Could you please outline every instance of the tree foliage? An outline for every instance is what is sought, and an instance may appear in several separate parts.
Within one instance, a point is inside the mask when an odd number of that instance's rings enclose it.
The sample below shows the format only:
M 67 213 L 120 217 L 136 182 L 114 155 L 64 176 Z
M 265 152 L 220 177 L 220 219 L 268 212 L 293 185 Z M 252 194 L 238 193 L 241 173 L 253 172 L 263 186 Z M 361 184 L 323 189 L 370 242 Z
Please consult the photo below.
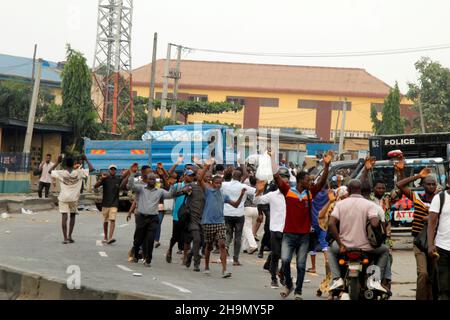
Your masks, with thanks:
M 3 117 L 13 118 L 19 120 L 27 121 L 32 94 L 33 89 L 31 84 L 18 79 L 12 79 L 10 80 L 0 81 L 0 116 Z M 41 86 L 38 101 L 35 118 L 37 122 L 44 122 L 49 109 L 54 106 L 54 98 L 49 89 Z
M 401 118 L 400 113 L 400 93 L 399 88 L 397 82 L 394 87 L 395 88 L 391 88 L 389 94 L 384 101 L 382 112 L 382 120 L 378 120 L 376 107 L 372 104 L 371 111 L 371 118 L 373 125 L 373 130 L 377 135 L 390 134 L 404 134 L 405 121 Z
M 97 121 L 97 116 L 94 104 L 91 98 L 91 89 L 92 81 L 91 72 L 86 63 L 85 57 L 79 52 L 73 49 L 68 44 L 67 49 L 67 61 L 64 66 L 62 74 L 62 100 L 61 113 L 54 115 L 65 123 L 73 127 L 74 136 L 73 145 L 76 146 L 72 149 L 81 150 L 82 142 L 84 137 L 95 139 L 100 131 L 101 126 Z
M 408 83 L 409 89 L 407 94 L 408 98 L 414 101 L 414 107 L 418 113 L 421 106 L 422 108 L 425 128 L 426 132 L 443 132 L 450 131 L 450 70 L 444 67 L 439 63 L 427 58 L 423 58 L 415 63 L 415 67 L 419 74 L 418 83 Z M 415 127 L 420 129 L 420 119 L 415 120 Z
M 147 131 L 147 114 L 148 98 L 142 97 L 137 97 L 134 102 L 135 125 L 134 129 L 129 129 L 129 111 L 127 111 L 126 115 L 119 120 L 118 128 L 124 138 L 133 139 L 140 139 L 143 134 Z M 179 100 L 177 103 L 177 113 L 184 115 L 186 125 L 188 122 L 188 116 L 196 113 L 211 114 L 218 114 L 231 111 L 237 112 L 242 110 L 243 106 L 225 102 L 209 102 L 183 101 Z M 155 116 L 151 130 L 157 131 L 162 130 L 164 126 L 176 124 L 169 118 L 162 119 Z M 158 111 L 161 107 L 161 100 L 154 100 L 154 109 Z M 168 109 L 170 113 L 171 107 L 169 102 Z

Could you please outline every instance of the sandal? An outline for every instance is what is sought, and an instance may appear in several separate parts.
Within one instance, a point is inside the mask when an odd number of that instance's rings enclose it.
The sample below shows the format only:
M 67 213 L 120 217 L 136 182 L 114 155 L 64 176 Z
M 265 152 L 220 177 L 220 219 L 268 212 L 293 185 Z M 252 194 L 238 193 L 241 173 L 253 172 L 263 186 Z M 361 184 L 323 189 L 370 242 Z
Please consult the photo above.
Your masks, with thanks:
M 69 243 L 73 243 L 76 242 L 72 239 L 68 239 Z
M 112 239 L 108 241 L 107 244 L 110 245 L 116 242 L 116 240 L 114 239 Z
M 69 240 L 65 240 L 61 243 L 64 244 L 69 244 L 70 243 Z
M 233 266 L 242 266 L 242 265 L 239 261 L 235 261 L 234 263 L 233 261 Z
M 223 273 L 222 274 L 222 278 L 230 278 L 232 274 L 232 273 L 228 271 Z
M 317 269 L 309 268 L 306 270 L 306 272 L 311 273 L 317 273 L 316 270 Z
M 290 288 L 285 287 L 281 293 L 280 291 L 280 294 L 282 298 L 286 298 L 290 295 L 293 290 L 293 288 L 294 287 Z

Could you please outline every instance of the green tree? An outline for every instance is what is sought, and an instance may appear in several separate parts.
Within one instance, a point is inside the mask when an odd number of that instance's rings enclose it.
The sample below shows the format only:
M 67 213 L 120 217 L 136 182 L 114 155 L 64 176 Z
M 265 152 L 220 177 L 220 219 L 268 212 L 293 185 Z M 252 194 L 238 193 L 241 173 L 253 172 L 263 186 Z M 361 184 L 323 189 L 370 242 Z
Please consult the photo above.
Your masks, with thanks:
M 444 67 L 439 63 L 427 58 L 423 58 L 415 63 L 415 67 L 419 74 L 418 83 L 408 83 L 409 89 L 407 94 L 408 98 L 414 101 L 414 107 L 417 112 L 422 108 L 425 128 L 426 132 L 443 132 L 450 131 L 450 70 Z M 416 131 L 420 131 L 420 119 L 416 119 L 414 123 Z
M 119 120 L 118 128 L 124 138 L 136 139 L 140 139 L 143 134 L 147 131 L 147 112 L 148 98 L 142 97 L 137 97 L 134 102 L 134 113 L 135 125 L 134 129 L 130 129 L 129 124 L 129 110 L 127 110 L 126 115 Z M 225 112 L 232 111 L 237 112 L 242 110 L 243 106 L 226 102 L 207 102 L 185 101 L 179 100 L 177 103 L 177 112 L 185 117 L 185 124 L 188 124 L 188 116 L 196 113 L 211 114 L 219 114 Z M 162 130 L 164 126 L 175 124 L 170 118 L 160 119 L 159 117 L 154 119 L 152 130 L 157 131 Z M 161 100 L 154 100 L 154 107 L 156 111 L 161 108 Z M 170 103 L 167 110 L 170 111 Z
M 14 79 L 10 80 L 0 81 L 0 116 L 26 121 L 28 120 L 28 116 L 32 93 L 32 84 L 27 83 L 19 79 Z M 44 122 L 49 109 L 53 105 L 54 98 L 49 89 L 41 86 L 38 101 L 35 118 L 37 122 Z
M 92 77 L 89 67 L 87 66 L 85 57 L 79 52 L 73 49 L 68 44 L 67 49 L 67 58 L 62 74 L 62 99 L 61 114 L 57 115 L 62 118 L 63 122 L 73 127 L 74 136 L 72 150 L 81 150 L 83 139 L 85 137 L 93 139 L 97 138 L 100 131 L 101 126 L 97 121 L 97 114 L 91 96 Z
M 391 88 L 389 94 L 384 101 L 382 112 L 382 120 L 378 120 L 376 107 L 372 104 L 371 111 L 371 118 L 373 125 L 373 130 L 377 135 L 390 134 L 404 134 L 405 121 L 401 118 L 400 113 L 400 93 L 399 88 L 397 82 L 394 87 L 395 88 Z

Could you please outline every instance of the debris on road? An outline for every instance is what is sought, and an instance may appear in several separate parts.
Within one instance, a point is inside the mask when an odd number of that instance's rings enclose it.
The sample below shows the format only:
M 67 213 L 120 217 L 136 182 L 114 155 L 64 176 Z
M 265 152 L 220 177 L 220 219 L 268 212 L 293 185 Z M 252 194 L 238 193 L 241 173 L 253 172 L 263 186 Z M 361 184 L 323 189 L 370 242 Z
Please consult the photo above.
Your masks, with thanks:
M 2 213 L 1 216 L 2 219 L 7 219 L 11 217 L 8 213 Z

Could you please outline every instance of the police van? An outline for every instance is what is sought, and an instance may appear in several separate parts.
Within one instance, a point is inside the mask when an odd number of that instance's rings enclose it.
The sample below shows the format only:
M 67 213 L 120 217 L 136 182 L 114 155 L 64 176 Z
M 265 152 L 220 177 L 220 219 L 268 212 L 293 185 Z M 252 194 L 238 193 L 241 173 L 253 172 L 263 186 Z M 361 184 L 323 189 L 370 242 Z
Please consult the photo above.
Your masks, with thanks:
M 448 166 L 450 157 L 450 133 L 435 133 L 433 134 L 419 134 L 395 135 L 374 136 L 369 138 L 369 142 L 370 156 L 375 157 L 377 161 L 371 173 L 370 181 L 382 180 L 386 183 L 386 187 L 388 192 L 392 191 L 395 187 L 396 179 L 394 169 L 395 159 L 390 159 L 388 153 L 395 150 L 401 150 L 405 159 L 405 163 L 404 174 L 405 178 L 418 174 L 423 168 L 427 167 L 431 169 L 431 173 L 436 179 L 438 184 L 444 188 L 447 186 L 448 176 Z M 391 218 L 393 231 L 410 231 L 414 213 L 414 208 L 412 202 L 403 195 L 402 198 L 391 206 Z M 420 181 L 415 181 L 409 186 L 414 192 L 423 193 L 423 188 L 419 185 Z

